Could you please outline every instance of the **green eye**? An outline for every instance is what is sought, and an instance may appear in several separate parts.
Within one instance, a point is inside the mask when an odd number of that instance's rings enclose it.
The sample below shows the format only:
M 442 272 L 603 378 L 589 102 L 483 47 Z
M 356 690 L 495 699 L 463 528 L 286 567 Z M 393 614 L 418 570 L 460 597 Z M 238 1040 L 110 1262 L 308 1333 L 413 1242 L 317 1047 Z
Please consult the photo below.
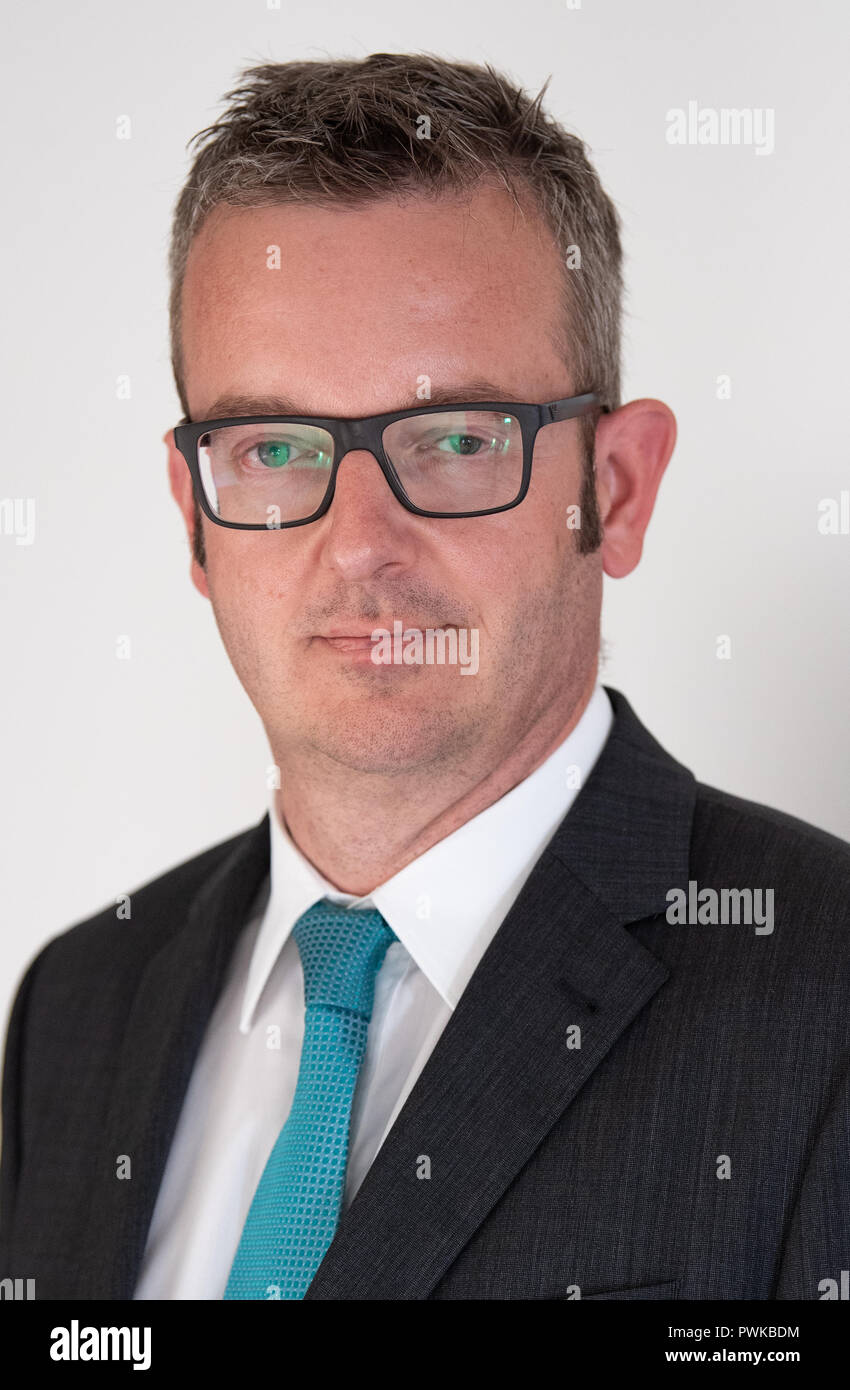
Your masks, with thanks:
M 463 434 L 453 434 L 445 437 L 445 441 L 448 445 L 451 452 L 461 455 L 470 455 L 476 453 L 483 441 L 469 435 Z
M 291 445 L 284 441 L 270 441 L 257 445 L 258 457 L 263 465 L 270 468 L 278 468 L 290 461 Z

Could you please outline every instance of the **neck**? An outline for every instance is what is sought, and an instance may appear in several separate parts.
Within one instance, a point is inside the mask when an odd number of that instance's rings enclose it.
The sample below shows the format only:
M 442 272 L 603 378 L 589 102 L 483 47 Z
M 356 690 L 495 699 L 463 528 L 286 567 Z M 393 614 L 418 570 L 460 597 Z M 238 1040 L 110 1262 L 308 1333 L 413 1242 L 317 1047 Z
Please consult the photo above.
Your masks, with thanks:
M 596 665 L 578 699 L 550 705 L 499 758 L 485 748 L 436 769 L 433 763 L 407 776 L 395 777 L 359 772 L 313 757 L 275 758 L 281 768 L 282 789 L 276 796 L 276 808 L 294 842 L 316 869 L 340 891 L 363 897 L 510 791 L 538 768 L 577 726 L 596 684 Z

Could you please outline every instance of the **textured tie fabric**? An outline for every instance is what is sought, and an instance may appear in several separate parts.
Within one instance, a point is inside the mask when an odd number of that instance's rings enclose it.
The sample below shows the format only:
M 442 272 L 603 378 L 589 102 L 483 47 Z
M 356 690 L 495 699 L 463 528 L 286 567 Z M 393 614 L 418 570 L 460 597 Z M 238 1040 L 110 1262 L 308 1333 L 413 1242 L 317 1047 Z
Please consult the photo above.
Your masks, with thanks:
M 377 910 L 349 909 L 323 899 L 302 915 L 293 929 L 303 965 L 305 997 L 305 1028 L 299 1072 L 291 1109 L 266 1164 L 249 1211 L 224 1294 L 225 1299 L 302 1299 L 333 1237 L 344 1192 L 351 1106 L 372 1012 L 376 977 L 390 943 L 398 939 Z

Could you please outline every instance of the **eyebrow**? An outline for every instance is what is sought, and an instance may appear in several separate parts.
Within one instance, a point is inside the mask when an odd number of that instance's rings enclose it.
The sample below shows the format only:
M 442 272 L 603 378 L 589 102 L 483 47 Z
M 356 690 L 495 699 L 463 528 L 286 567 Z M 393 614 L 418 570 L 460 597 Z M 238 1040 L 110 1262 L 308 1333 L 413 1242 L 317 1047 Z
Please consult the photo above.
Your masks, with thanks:
M 293 399 L 280 394 L 269 395 L 225 394 L 213 401 L 205 415 L 199 418 L 212 419 L 256 415 L 310 415 Z M 422 408 L 429 404 L 438 405 L 480 401 L 520 401 L 518 396 L 502 387 L 481 379 L 433 388 L 425 401 L 414 396 L 408 405 L 402 404 L 392 408 L 400 410 Z

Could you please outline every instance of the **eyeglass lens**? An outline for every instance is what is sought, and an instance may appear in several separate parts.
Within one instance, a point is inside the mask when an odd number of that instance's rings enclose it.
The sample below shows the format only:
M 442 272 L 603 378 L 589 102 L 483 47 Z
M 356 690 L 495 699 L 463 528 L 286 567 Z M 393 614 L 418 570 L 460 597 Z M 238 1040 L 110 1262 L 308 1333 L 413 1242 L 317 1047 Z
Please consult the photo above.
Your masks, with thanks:
M 523 468 L 522 432 L 519 418 L 492 411 L 463 410 L 411 416 L 390 423 L 382 433 L 383 448 L 409 501 L 421 510 L 454 513 L 482 511 L 511 504 L 521 491 Z M 334 459 L 334 437 L 323 428 L 283 421 L 213 428 L 198 440 L 198 463 L 206 496 L 214 515 L 226 521 L 270 526 L 305 519 L 317 511 L 325 496 Z

